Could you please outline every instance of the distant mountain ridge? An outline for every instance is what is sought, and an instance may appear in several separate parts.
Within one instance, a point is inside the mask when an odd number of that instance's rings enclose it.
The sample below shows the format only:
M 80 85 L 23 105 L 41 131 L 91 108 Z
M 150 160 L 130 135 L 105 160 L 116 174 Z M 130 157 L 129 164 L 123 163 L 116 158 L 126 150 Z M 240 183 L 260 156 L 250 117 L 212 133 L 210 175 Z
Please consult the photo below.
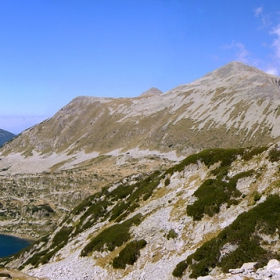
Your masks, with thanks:
M 5 143 L 14 138 L 16 135 L 7 131 L 0 129 L 0 147 Z

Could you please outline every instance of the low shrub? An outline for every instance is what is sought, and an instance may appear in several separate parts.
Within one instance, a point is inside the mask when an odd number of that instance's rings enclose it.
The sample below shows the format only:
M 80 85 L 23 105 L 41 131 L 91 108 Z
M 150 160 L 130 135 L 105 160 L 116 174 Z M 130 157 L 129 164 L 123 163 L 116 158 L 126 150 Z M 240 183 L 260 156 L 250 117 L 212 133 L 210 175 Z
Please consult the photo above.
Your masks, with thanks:
M 0 273 L 0 277 L 3 278 L 1 277 L 8 279 L 12 279 L 12 276 L 8 273 Z
M 269 153 L 268 158 L 271 162 L 276 162 L 280 160 L 280 149 L 274 148 L 275 149 L 271 149 Z
M 186 260 L 182 261 L 175 266 L 177 267 L 173 270 L 172 275 L 176 277 L 182 277 L 185 270 L 187 269 L 188 265 L 186 261 L 184 261 Z
M 197 164 L 199 161 L 204 163 L 208 167 L 218 162 L 221 162 L 221 167 L 228 166 L 239 156 L 244 160 L 248 160 L 268 149 L 267 147 L 257 147 L 253 148 L 225 149 L 217 148 L 204 150 L 196 154 L 191 155 L 185 159 L 180 163 L 170 168 L 165 172 L 168 174 L 172 174 L 177 171 L 179 172 L 183 170 L 187 166 L 191 164 Z M 279 159 L 280 157 L 280 151 L 279 153 Z
M 178 235 L 175 231 L 174 229 L 170 229 L 167 235 L 167 237 L 168 241 L 171 237 L 173 239 L 177 237 Z
M 89 206 L 81 217 L 79 221 L 79 223 L 76 227 L 75 231 L 73 231 L 72 236 L 74 236 L 84 231 L 89 228 L 93 225 L 100 220 L 102 220 L 101 221 L 106 219 L 107 209 L 108 206 L 111 205 L 110 201 L 104 199 L 100 199 L 92 203 L 88 203 Z
M 108 228 L 104 230 L 99 234 L 92 239 L 84 248 L 81 253 L 81 256 L 86 256 L 90 255 L 93 251 L 102 251 L 106 250 L 113 251 L 115 248 L 120 246 L 126 242 L 130 239 L 130 235 L 129 231 L 131 226 L 134 225 L 138 225 L 140 224 L 142 220 L 142 216 L 141 214 L 137 214 L 132 218 L 120 224 L 115 224 Z
M 254 194 L 254 198 L 253 196 L 255 202 L 259 201 L 261 198 L 261 194 L 259 192 L 255 192 Z
M 113 267 L 117 269 L 125 269 L 126 265 L 131 265 L 135 263 L 140 255 L 140 250 L 146 246 L 147 242 L 143 239 L 138 241 L 133 241 L 127 244 L 125 248 L 120 252 L 118 256 L 113 259 Z
M 52 245 L 51 248 L 53 248 L 58 247 L 56 246 L 62 247 L 66 244 L 67 244 L 71 231 L 72 233 L 73 227 L 64 227 L 59 231 L 57 233 L 54 237 L 52 241 Z
M 72 232 L 73 228 L 74 227 L 64 227 L 59 231 L 57 232 L 52 241 L 52 244 L 50 248 L 46 250 L 44 250 L 38 253 L 36 253 L 24 263 L 21 267 L 22 268 L 29 264 L 34 265 L 32 266 L 37 267 L 41 264 L 44 264 L 48 262 L 60 249 L 66 245 L 69 239 L 70 233 Z M 46 242 L 46 237 L 44 237 L 37 242 L 36 241 L 37 244 L 41 242 L 47 243 Z
M 48 254 L 49 250 L 43 250 L 43 251 L 36 253 L 23 264 L 20 268 L 21 269 L 23 269 L 25 266 L 30 265 L 34 266 L 35 268 L 38 267 L 41 262 L 41 258 L 42 258 L 46 255 Z
M 252 148 L 246 148 L 243 153 L 242 158 L 247 161 L 251 160 L 253 157 L 260 154 L 268 149 L 268 147 L 256 147 Z
M 197 164 L 199 160 L 201 162 L 202 162 L 208 167 L 209 167 L 214 164 L 219 162 L 221 163 L 221 167 L 225 166 L 229 166 L 237 157 L 238 155 L 243 156 L 245 149 L 242 148 L 238 149 L 224 149 L 216 148 L 214 149 L 207 149 L 200 152 L 196 154 L 191 155 L 185 159 L 180 163 L 172 167 L 165 172 L 168 174 L 172 174 L 177 171 L 179 172 L 184 170 L 185 167 L 191 164 Z
M 155 188 L 159 185 L 161 177 L 159 171 L 155 171 L 154 173 L 149 176 L 145 179 L 130 186 L 120 186 L 116 189 L 112 191 L 112 193 L 108 195 L 108 199 L 112 199 L 113 201 L 118 200 L 118 203 L 108 212 L 108 216 L 110 216 L 110 221 L 114 220 L 119 222 L 125 218 L 130 213 L 140 206 L 138 202 L 142 200 L 144 201 L 148 199 L 152 194 Z
M 164 185 L 167 186 L 170 184 L 170 178 L 168 176 L 165 180 Z
M 119 186 L 111 192 L 110 193 L 109 195 L 112 201 L 116 201 L 120 199 L 123 199 L 129 196 L 133 191 L 135 187 L 135 184 L 131 185 L 121 185 Z
M 233 204 L 236 205 L 239 201 L 235 199 L 242 195 L 240 191 L 236 189 L 236 185 L 238 180 L 244 177 L 248 177 L 253 175 L 254 171 L 255 170 L 251 170 L 237 174 L 231 178 L 226 177 L 225 169 L 228 167 L 218 168 L 217 174 L 216 172 L 217 178 L 215 179 L 211 179 L 205 180 L 199 188 L 194 192 L 194 196 L 198 198 L 192 205 L 187 205 L 187 214 L 193 217 L 194 220 L 201 220 L 205 213 L 211 217 L 219 212 L 222 204 L 226 203 L 228 207 Z

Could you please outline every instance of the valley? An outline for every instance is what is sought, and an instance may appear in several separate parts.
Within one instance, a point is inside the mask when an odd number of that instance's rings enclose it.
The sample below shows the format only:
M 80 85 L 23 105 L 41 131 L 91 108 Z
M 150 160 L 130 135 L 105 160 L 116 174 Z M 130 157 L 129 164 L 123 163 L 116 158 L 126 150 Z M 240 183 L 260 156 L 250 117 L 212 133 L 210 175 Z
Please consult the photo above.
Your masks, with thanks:
M 166 159 L 162 161 L 156 156 L 151 155 L 142 159 L 142 164 L 135 159 L 128 156 L 118 157 L 106 156 L 84 161 L 73 169 L 58 171 L 57 166 L 51 167 L 52 172 L 32 173 L 25 173 L 9 175 L 0 175 L 0 182 L 1 186 L 0 193 L 0 219 L 1 233 L 14 235 L 29 239 L 36 239 L 48 233 L 56 227 L 58 221 L 68 213 L 82 201 L 89 196 L 97 192 L 103 187 L 109 184 L 122 179 L 130 180 L 134 176 L 144 176 L 150 171 L 169 167 L 173 162 Z

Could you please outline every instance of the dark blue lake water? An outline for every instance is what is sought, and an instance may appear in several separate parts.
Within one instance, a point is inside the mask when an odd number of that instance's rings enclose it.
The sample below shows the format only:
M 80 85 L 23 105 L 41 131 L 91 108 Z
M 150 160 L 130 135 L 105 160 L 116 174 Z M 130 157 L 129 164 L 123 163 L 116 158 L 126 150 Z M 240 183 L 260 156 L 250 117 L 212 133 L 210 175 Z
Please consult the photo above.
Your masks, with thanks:
M 0 257 L 5 257 L 15 253 L 26 247 L 31 244 L 30 241 L 23 239 L 11 236 L 3 235 L 0 234 Z

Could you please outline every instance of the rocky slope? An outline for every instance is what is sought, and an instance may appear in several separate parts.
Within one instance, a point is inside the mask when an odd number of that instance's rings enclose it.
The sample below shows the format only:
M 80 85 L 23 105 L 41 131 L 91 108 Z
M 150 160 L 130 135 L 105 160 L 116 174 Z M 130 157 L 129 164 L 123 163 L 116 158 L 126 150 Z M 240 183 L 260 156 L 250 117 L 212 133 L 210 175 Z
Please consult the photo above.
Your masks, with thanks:
M 5 143 L 14 138 L 15 136 L 15 135 L 7 131 L 0 129 L 0 147 Z
M 86 199 L 64 218 L 52 234 L 44 237 L 27 250 L 2 262 L 8 267 L 19 268 L 30 275 L 52 279 L 175 279 L 179 277 L 183 279 L 197 278 L 209 274 L 215 277 L 232 269 L 241 267 L 243 263 L 256 262 L 259 268 L 265 266 L 270 259 L 279 259 L 280 202 L 279 175 L 280 149 L 276 144 L 267 148 L 227 149 L 210 149 L 190 156 L 180 163 L 164 171 L 157 171 L 142 179 L 136 177 L 110 184 Z

